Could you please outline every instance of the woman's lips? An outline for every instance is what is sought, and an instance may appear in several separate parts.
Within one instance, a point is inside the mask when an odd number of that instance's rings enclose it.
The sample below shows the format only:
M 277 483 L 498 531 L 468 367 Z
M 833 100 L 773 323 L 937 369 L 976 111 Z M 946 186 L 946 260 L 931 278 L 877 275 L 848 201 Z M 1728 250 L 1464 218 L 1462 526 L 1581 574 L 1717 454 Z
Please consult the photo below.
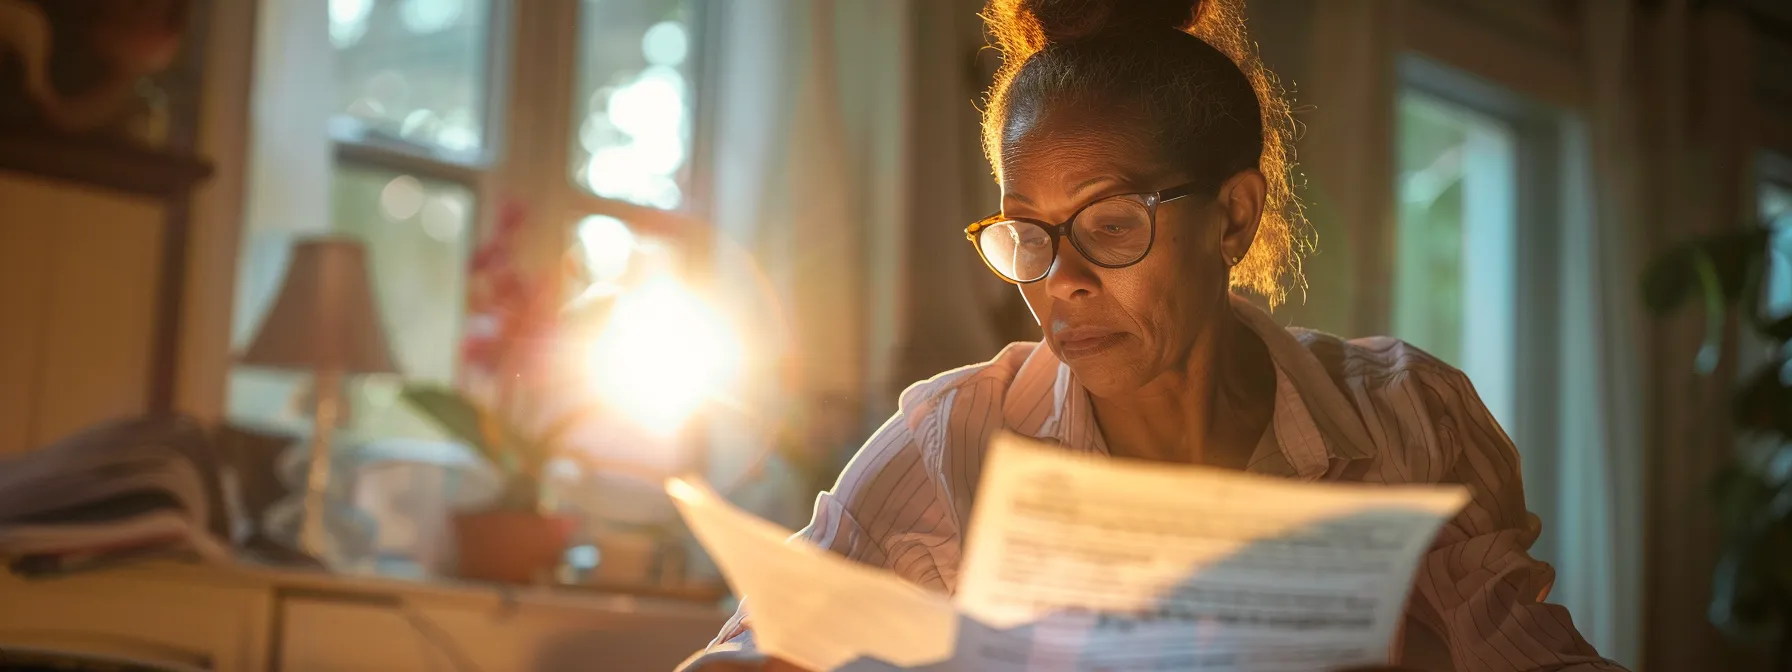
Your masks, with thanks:
M 1091 356 L 1112 348 L 1125 338 L 1125 333 L 1090 327 L 1078 327 L 1059 330 L 1055 335 L 1061 352 L 1067 358 L 1077 358 Z

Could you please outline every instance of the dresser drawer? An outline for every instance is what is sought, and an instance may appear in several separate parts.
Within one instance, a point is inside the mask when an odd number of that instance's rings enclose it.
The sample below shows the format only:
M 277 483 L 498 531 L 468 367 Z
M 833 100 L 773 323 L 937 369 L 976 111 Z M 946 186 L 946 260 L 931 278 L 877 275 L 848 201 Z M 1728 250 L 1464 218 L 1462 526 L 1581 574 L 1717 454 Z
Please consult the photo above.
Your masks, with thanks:
M 30 581 L 0 574 L 0 651 L 10 646 L 88 654 L 114 655 L 150 662 L 226 672 L 262 670 L 268 605 L 259 592 L 196 582 L 171 582 L 136 576 L 105 574 Z
M 276 655 L 282 672 L 358 671 L 441 671 L 610 670 L 633 672 L 668 671 L 709 641 L 726 617 L 707 609 L 660 608 L 619 599 L 615 604 L 545 604 L 539 601 L 513 602 L 498 598 L 446 599 L 434 595 L 394 594 L 387 596 L 356 594 L 288 593 L 280 601 Z

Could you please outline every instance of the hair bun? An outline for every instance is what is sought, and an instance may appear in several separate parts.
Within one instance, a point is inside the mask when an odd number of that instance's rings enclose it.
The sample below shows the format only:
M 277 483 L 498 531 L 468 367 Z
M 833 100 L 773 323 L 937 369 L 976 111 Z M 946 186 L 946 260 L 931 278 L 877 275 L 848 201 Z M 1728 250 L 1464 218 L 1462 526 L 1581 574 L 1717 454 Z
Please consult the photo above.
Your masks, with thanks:
M 1186 31 L 1198 24 L 1209 2 L 1205 0 L 989 0 L 985 17 L 998 37 L 1018 38 L 1036 51 L 1047 44 L 1074 42 L 1116 28 L 1167 28 Z

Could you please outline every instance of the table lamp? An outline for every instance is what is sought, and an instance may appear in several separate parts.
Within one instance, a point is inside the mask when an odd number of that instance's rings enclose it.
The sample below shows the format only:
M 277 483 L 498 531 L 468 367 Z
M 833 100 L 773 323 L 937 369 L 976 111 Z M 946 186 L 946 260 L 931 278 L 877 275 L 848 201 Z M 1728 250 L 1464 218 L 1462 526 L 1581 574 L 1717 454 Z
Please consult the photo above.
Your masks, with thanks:
M 381 326 L 370 286 L 364 246 L 352 239 L 330 237 L 297 241 L 277 299 L 239 362 L 244 364 L 314 372 L 313 428 L 296 543 L 300 550 L 328 564 L 340 557 L 326 524 L 331 468 L 331 436 L 343 411 L 342 382 L 350 374 L 397 373 Z

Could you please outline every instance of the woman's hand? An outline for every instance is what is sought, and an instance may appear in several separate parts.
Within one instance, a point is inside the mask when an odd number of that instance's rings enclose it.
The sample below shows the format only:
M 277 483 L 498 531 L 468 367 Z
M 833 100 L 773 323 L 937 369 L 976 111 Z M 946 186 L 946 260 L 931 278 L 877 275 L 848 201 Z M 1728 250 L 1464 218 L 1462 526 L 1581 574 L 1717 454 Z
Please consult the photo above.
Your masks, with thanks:
M 768 659 L 762 662 L 726 661 L 711 663 L 695 669 L 690 672 L 810 672 L 793 664 L 776 659 Z

